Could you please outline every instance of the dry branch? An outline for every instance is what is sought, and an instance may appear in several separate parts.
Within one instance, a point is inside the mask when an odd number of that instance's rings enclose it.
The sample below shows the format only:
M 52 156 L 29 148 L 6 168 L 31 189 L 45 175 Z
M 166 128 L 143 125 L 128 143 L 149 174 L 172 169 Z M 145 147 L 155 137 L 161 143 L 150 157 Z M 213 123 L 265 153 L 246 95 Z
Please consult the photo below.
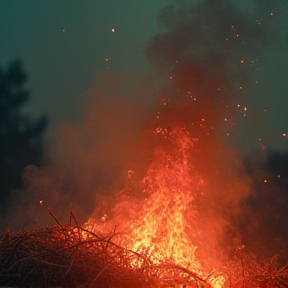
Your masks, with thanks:
M 166 282 L 201 281 L 206 282 L 197 275 L 197 274 L 178 266 L 164 262 L 157 265 L 152 263 L 146 253 L 141 254 L 127 249 L 113 242 L 112 240 L 122 235 L 114 232 L 104 237 L 98 235 L 80 227 L 67 227 L 59 224 L 57 220 L 58 226 L 49 227 L 42 229 L 18 233 L 13 235 L 7 232 L 0 238 L 0 285 L 14 285 L 20 287 L 41 287 L 54 286 L 69 287 L 69 288 L 82 286 L 83 287 L 108 287 L 109 283 L 119 282 L 134 283 L 136 287 L 140 287 L 140 283 L 152 283 L 153 279 L 157 278 L 161 275 Z M 131 265 L 131 263 L 137 263 L 137 265 Z

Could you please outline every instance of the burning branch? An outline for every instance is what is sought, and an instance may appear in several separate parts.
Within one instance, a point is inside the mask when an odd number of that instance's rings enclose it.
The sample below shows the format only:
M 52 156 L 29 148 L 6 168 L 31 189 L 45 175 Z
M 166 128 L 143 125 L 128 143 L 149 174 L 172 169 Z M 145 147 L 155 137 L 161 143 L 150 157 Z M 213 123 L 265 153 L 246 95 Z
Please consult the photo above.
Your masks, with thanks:
M 231 264 L 226 268 L 226 272 L 230 283 L 230 287 L 265 287 L 270 288 L 274 287 L 281 288 L 288 287 L 288 263 L 284 265 L 280 265 L 279 259 L 280 255 L 276 255 L 270 258 L 265 258 L 262 254 L 258 258 L 253 254 L 245 252 L 244 248 L 241 248 L 241 253 L 237 253 L 236 256 L 237 261 Z

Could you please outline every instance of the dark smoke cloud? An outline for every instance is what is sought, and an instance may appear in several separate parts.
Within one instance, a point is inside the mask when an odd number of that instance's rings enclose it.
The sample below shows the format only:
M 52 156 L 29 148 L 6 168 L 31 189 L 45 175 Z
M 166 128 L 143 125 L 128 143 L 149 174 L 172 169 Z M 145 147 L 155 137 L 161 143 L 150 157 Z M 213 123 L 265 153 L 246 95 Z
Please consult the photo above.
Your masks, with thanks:
M 266 145 L 273 144 L 274 129 L 260 114 L 267 105 L 276 105 L 267 101 L 267 91 L 274 92 L 274 98 L 288 91 L 285 82 L 281 82 L 283 69 L 271 64 L 277 52 L 287 64 L 287 22 L 287 1 L 218 1 L 208 0 L 206 1 L 175 1 L 160 12 L 158 16 L 158 22 L 164 28 L 162 33 L 156 35 L 146 48 L 148 58 L 152 61 L 160 72 L 171 78 L 170 87 L 162 90 L 162 96 L 166 106 L 159 110 L 160 120 L 156 125 L 165 126 L 184 123 L 195 137 L 199 140 L 195 150 L 195 164 L 210 184 L 202 206 L 204 218 L 203 225 L 206 245 L 212 234 L 216 238 L 222 238 L 226 251 L 233 250 L 242 243 L 259 248 L 259 242 L 271 253 L 284 245 L 288 238 L 284 228 L 280 229 L 286 218 L 287 202 L 285 188 L 280 188 L 272 182 L 267 195 L 263 185 L 255 185 L 259 181 L 263 184 L 263 174 L 270 175 L 270 170 L 264 167 L 250 155 L 254 173 L 248 170 L 247 162 L 243 164 L 240 156 L 232 149 L 231 145 L 243 152 L 255 147 L 254 141 L 264 134 Z M 241 123 L 237 108 L 238 102 L 242 106 L 249 105 L 253 113 L 246 122 Z M 230 148 L 223 146 L 223 138 L 218 138 L 219 134 L 226 135 L 227 131 L 230 136 Z M 229 119 L 227 126 L 220 124 L 224 118 Z M 195 97 L 195 103 L 191 103 L 189 98 Z M 204 138 L 208 132 L 210 137 Z M 249 225 L 250 219 L 254 224 Z M 269 124 L 270 131 L 266 129 Z M 271 161 L 271 156 L 267 161 Z
M 246 156 L 245 161 L 246 172 L 250 175 L 252 180 L 251 191 L 248 197 L 244 199 L 240 205 L 243 211 L 240 217 L 232 219 L 233 224 L 240 232 L 247 247 L 254 251 L 263 253 L 264 255 L 273 256 L 281 251 L 287 255 L 288 249 L 288 229 L 286 225 L 288 218 L 288 153 L 273 151 L 263 154 L 255 153 L 252 155 Z

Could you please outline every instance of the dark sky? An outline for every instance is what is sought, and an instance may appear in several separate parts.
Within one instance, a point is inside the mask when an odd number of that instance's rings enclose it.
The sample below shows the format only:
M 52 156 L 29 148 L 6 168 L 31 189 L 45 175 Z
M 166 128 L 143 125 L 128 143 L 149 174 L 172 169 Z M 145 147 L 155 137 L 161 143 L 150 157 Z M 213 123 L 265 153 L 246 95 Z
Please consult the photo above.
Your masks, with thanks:
M 65 0 L 61 1 L 13 0 L 0 0 L 0 66 L 6 65 L 8 61 L 17 58 L 22 60 L 29 76 L 28 87 L 32 94 L 31 101 L 25 111 L 35 114 L 47 113 L 50 120 L 50 133 L 59 123 L 76 119 L 79 111 L 78 106 L 87 90 L 97 84 L 99 72 L 109 68 L 114 73 L 140 75 L 147 74 L 151 66 L 145 57 L 145 46 L 161 28 L 156 23 L 156 13 L 171 2 L 167 0 L 148 1 L 122 0 L 88 1 Z M 260 148 L 262 145 L 286 150 L 288 137 L 283 137 L 283 133 L 288 133 L 288 118 L 287 114 L 288 100 L 288 8 L 283 1 L 231 1 L 227 0 L 227 4 L 234 2 L 239 10 L 260 24 L 265 41 L 261 42 L 253 54 L 243 53 L 246 66 L 253 62 L 258 69 L 255 73 L 255 87 L 243 88 L 243 99 L 237 123 L 238 128 L 236 141 L 240 141 L 244 151 Z M 222 15 L 212 15 L 207 21 L 219 21 Z M 180 3 L 185 3 L 185 1 L 174 1 Z M 278 2 L 283 4 L 277 7 Z M 202 1 L 190 1 L 196 3 Z M 110 31 L 114 28 L 115 32 Z M 244 106 L 247 110 L 243 111 Z

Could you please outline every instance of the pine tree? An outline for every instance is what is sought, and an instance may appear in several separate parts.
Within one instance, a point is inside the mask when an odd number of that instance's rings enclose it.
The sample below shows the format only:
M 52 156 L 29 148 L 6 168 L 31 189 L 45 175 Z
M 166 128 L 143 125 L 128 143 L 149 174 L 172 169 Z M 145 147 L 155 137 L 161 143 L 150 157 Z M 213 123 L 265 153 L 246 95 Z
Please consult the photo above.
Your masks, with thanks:
M 39 164 L 43 150 L 43 134 L 47 125 L 47 117 L 43 116 L 35 120 L 26 115 L 22 111 L 22 107 L 26 104 L 29 99 L 29 94 L 24 86 L 27 78 L 22 66 L 21 62 L 17 60 L 10 63 L 5 70 L 0 68 L 0 204 L 4 203 L 12 189 L 21 187 L 21 173 L 24 167 L 29 164 Z

